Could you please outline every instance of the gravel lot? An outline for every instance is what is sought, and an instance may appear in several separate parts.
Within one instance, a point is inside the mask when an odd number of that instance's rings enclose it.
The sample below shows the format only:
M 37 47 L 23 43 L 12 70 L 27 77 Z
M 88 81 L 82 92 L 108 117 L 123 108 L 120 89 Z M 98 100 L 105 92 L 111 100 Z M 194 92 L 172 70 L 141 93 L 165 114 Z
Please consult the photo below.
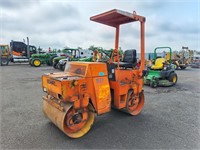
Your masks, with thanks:
M 52 67 L 44 66 L 39 68 L 31 67 L 27 64 L 11 64 L 8 66 L 0 67 L 0 92 L 1 98 L 0 102 L 1 110 L 1 149 L 200 149 L 200 116 L 200 69 L 187 68 L 186 70 L 177 70 L 178 81 L 176 86 L 167 88 L 161 87 L 154 89 L 146 86 L 144 87 L 145 95 L 145 105 L 142 112 L 139 116 L 133 117 L 113 109 L 111 112 L 101 116 L 97 116 L 95 123 L 89 133 L 80 139 L 70 139 L 48 120 L 44 116 L 42 112 L 42 97 L 44 94 L 41 88 L 41 74 L 48 72 L 57 72 Z

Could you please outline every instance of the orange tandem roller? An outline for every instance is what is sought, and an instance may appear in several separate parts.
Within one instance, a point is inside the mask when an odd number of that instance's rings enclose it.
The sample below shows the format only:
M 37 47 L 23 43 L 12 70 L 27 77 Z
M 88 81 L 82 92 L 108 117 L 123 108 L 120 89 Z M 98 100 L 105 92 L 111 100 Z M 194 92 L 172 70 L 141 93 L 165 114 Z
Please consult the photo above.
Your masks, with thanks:
M 136 12 L 130 13 L 119 10 L 116 9 L 91 17 L 90 20 L 104 24 L 116 28 L 115 45 L 115 49 L 113 52 L 109 62 L 70 62 L 66 64 L 65 71 L 61 73 L 48 73 L 42 76 L 42 85 L 43 91 L 47 93 L 43 98 L 43 111 L 46 117 L 50 119 L 55 125 L 67 135 L 72 138 L 78 138 L 86 134 L 90 129 L 93 124 L 95 118 L 95 114 L 100 115 L 109 112 L 112 106 L 117 109 L 124 111 L 132 115 L 138 115 L 141 111 L 144 105 L 143 82 L 142 76 L 144 67 L 144 31 L 145 17 L 140 16 L 135 13 Z M 140 46 L 140 56 L 141 64 L 139 68 L 136 65 L 137 61 L 136 56 L 136 50 L 133 49 L 124 51 L 124 57 L 122 62 L 119 61 L 118 42 L 119 44 L 119 33 L 120 25 L 131 22 L 139 22 L 141 30 L 140 35 L 141 39 Z

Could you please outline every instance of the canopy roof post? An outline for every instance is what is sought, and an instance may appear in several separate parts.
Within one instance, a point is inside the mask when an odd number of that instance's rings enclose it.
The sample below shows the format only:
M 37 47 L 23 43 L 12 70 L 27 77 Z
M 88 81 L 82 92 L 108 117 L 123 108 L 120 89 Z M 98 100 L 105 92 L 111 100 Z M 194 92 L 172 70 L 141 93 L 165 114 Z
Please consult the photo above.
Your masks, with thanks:
M 113 9 L 113 10 L 97 15 L 90 18 L 90 20 L 104 24 L 112 27 L 116 28 L 115 43 L 115 49 L 112 54 L 110 61 L 112 61 L 112 60 L 114 56 L 114 61 L 117 61 L 118 63 L 118 68 L 119 66 L 119 54 L 118 50 L 119 38 L 119 29 L 120 25 L 129 23 L 139 21 L 140 23 L 140 42 L 141 64 L 140 70 L 142 70 L 144 69 L 145 61 L 144 63 L 145 55 L 144 57 L 145 45 L 144 43 L 145 39 L 145 17 L 137 15 L 135 11 L 132 13 L 127 12 L 116 9 Z

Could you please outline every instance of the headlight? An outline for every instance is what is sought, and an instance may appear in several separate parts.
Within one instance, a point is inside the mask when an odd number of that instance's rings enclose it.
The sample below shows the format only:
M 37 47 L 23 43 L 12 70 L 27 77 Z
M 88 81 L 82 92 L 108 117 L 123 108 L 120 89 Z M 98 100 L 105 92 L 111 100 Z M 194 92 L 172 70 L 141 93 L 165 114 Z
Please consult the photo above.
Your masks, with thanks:
M 43 91 L 46 92 L 47 92 L 46 88 L 43 88 Z

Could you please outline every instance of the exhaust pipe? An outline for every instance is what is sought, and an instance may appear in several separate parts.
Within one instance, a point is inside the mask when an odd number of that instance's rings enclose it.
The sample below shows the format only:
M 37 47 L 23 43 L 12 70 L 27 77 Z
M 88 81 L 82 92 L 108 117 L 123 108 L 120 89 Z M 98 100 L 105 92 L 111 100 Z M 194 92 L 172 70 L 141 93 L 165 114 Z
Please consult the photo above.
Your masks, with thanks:
M 29 38 L 27 36 L 27 57 L 30 58 L 30 54 L 29 43 Z

